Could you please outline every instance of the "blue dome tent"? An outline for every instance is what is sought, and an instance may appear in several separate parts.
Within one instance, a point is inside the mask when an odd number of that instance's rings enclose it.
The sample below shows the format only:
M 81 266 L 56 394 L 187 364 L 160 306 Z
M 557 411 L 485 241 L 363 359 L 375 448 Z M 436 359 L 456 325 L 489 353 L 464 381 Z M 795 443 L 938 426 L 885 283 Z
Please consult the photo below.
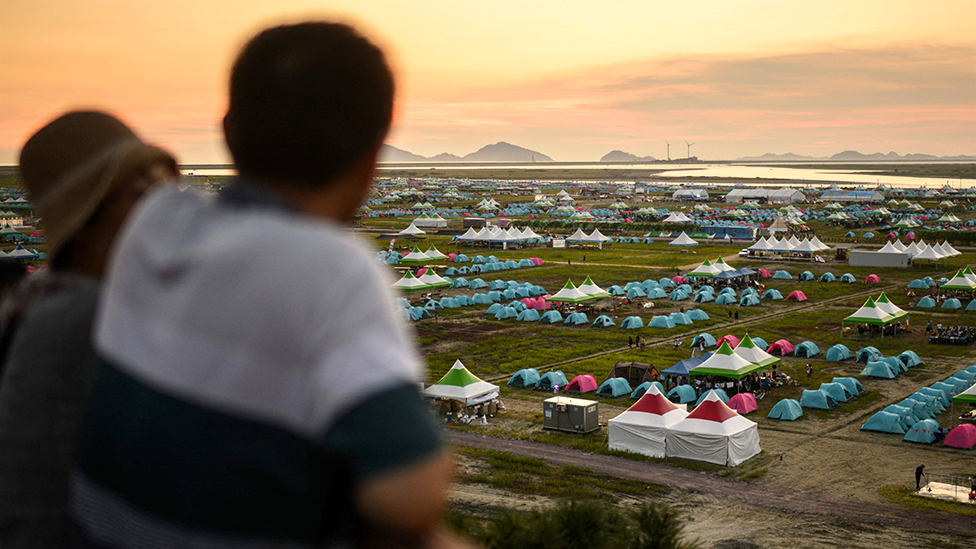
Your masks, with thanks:
M 936 441 L 935 433 L 940 429 L 938 423 L 933 419 L 925 419 L 918 422 L 908 431 L 902 441 L 924 444 L 930 444 Z
M 800 401 L 802 407 L 806 408 L 825 409 L 830 409 L 837 406 L 837 402 L 825 392 L 820 390 L 803 390 Z
M 861 428 L 862 431 L 871 431 L 885 433 L 900 434 L 904 434 L 905 430 L 902 426 L 899 416 L 893 413 L 881 411 L 874 414 Z
M 783 399 L 776 403 L 768 415 L 768 418 L 789 421 L 793 421 L 802 416 L 803 414 L 802 408 L 799 402 L 794 399 Z
M 555 387 L 563 388 L 568 384 L 568 380 L 563 372 L 560 370 L 558 371 L 548 372 L 542 375 L 536 385 L 536 389 L 550 391 Z
M 643 320 L 638 316 L 631 316 L 626 318 L 621 322 L 620 327 L 623 329 L 636 329 L 644 327 Z
M 651 320 L 648 326 L 658 328 L 675 328 L 675 323 L 667 316 L 654 316 Z
M 607 315 L 600 315 L 593 322 L 592 326 L 598 328 L 604 328 L 616 325 L 615 324 L 614 321 Z
M 826 283 L 834 282 L 836 281 L 836 277 L 833 273 L 827 272 L 826 272 L 820 276 L 820 282 L 828 282 Z
M 820 354 L 819 348 L 812 341 L 805 341 L 795 346 L 794 351 L 794 356 L 809 358 Z
M 696 399 L 695 389 L 689 385 L 680 385 L 671 389 L 667 394 L 667 398 L 673 402 L 684 403 L 694 402 Z
M 516 372 L 509 381 L 507 385 L 511 387 L 535 387 L 541 377 L 535 368 L 529 368 L 527 369 L 522 369 Z
M 596 394 L 600 396 L 611 398 L 616 398 L 628 395 L 633 391 L 625 378 L 611 378 L 603 382 L 598 389 Z
M 844 344 L 836 344 L 828 349 L 826 356 L 826 361 L 843 361 L 852 358 L 851 352 Z

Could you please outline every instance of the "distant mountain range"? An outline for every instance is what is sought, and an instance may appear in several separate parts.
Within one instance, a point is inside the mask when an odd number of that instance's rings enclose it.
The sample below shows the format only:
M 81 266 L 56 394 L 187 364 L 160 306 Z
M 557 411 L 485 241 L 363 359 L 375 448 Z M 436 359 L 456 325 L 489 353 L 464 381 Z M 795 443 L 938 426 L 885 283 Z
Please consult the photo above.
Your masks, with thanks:
M 599 162 L 653 162 L 657 159 L 651 156 L 639 157 L 633 154 L 618 150 L 614 150 L 603 156 Z
M 926 154 L 909 154 L 902 156 L 892 151 L 886 154 L 879 153 L 865 154 L 855 151 L 849 150 L 826 157 L 814 157 L 790 153 L 782 154 L 766 153 L 757 157 L 742 157 L 735 160 L 740 161 L 858 161 L 915 161 L 946 160 L 969 161 L 976 160 L 976 156 L 944 156 L 940 157 Z
M 383 145 L 380 154 L 380 161 L 395 163 L 442 162 L 553 162 L 552 158 L 540 152 L 504 142 L 484 146 L 483 148 L 462 157 L 446 152 L 430 157 L 425 157 L 387 144 Z M 791 153 L 782 154 L 766 153 L 760 156 L 738 158 L 734 161 L 757 162 L 822 161 L 827 162 L 904 161 L 976 161 L 976 156 L 939 156 L 924 154 L 914 154 L 900 155 L 896 152 L 865 154 L 852 150 L 848 150 L 826 157 L 816 157 Z M 661 162 L 652 156 L 639 156 L 619 150 L 613 150 L 602 157 L 598 162 L 621 162 L 640 163 Z
M 436 162 L 553 162 L 552 158 L 542 153 L 504 142 L 500 142 L 492 145 L 487 145 L 479 150 L 461 157 L 448 153 L 442 153 L 432 157 L 425 157 L 385 144 L 381 147 L 380 162 L 423 162 L 427 161 Z

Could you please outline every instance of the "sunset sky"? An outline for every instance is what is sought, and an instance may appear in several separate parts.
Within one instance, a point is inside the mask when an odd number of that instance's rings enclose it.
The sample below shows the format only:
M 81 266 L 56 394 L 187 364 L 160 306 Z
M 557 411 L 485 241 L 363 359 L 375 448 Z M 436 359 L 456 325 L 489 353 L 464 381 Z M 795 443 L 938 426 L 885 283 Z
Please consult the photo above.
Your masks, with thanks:
M 313 17 L 350 21 L 386 49 L 398 77 L 396 120 L 389 144 L 426 156 L 447 152 L 462 156 L 490 143 L 506 141 L 541 152 L 561 161 L 595 161 L 613 149 L 662 158 L 669 139 L 672 158 L 686 156 L 685 140 L 696 143 L 690 152 L 704 159 L 731 159 L 768 152 L 826 156 L 842 151 L 976 155 L 976 1 L 692 1 L 392 0 L 319 1 L 283 0 L 1 0 L 0 5 L 0 164 L 14 164 L 20 147 L 31 132 L 68 108 L 97 107 L 116 113 L 150 141 L 172 149 L 186 163 L 229 162 L 220 134 L 229 66 L 241 45 L 263 26 Z

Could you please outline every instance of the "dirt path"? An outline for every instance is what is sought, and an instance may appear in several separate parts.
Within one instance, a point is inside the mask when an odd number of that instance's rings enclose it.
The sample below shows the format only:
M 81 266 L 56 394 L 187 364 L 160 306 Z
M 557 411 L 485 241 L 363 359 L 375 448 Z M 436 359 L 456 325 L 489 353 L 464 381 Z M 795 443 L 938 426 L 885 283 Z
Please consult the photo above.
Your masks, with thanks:
M 726 479 L 716 475 L 652 462 L 634 461 L 613 456 L 587 453 L 572 449 L 528 441 L 486 436 L 473 433 L 453 431 L 451 435 L 453 443 L 460 446 L 498 451 L 542 460 L 553 465 L 570 465 L 588 469 L 599 474 L 652 483 L 688 491 L 694 494 L 705 494 L 734 504 L 804 515 L 825 515 L 841 521 L 918 531 L 934 531 L 953 534 L 976 535 L 976 520 L 969 516 L 916 511 L 893 506 L 836 498 L 813 493 Z

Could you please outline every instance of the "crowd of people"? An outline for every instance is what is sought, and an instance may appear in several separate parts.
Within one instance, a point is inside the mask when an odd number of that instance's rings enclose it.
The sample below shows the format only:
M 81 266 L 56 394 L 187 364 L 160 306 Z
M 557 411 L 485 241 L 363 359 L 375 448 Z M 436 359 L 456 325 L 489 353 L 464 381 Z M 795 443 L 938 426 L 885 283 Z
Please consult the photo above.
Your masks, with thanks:
M 937 344 L 967 345 L 976 341 L 976 327 L 970 326 L 943 326 L 940 322 L 929 336 L 929 342 Z

